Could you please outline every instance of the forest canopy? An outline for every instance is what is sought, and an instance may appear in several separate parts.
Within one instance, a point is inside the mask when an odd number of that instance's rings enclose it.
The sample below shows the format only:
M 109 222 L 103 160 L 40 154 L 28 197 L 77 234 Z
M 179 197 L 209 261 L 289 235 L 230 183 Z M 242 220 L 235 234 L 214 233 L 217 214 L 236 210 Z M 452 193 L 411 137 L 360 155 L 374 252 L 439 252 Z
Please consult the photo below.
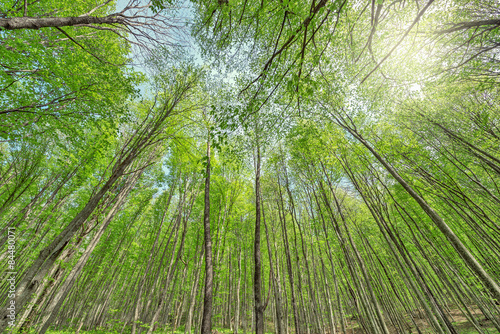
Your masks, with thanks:
M 0 3 L 0 265 L 1 271 L 0 332 L 5 333 L 265 333 L 288 334 L 500 333 L 500 3 L 496 0 L 466 1 L 402 0 L 105 0 L 93 1 L 11 0 Z

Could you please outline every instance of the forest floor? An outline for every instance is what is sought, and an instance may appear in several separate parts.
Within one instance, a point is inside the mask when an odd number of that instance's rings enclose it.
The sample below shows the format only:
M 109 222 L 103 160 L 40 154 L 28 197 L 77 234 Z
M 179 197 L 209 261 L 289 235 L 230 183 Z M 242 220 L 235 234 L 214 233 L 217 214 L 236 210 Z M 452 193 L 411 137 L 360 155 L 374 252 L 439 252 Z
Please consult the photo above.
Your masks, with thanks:
M 457 330 L 459 334 L 468 334 L 479 333 L 472 323 L 467 319 L 459 309 L 450 309 L 448 318 Z M 498 333 L 498 331 L 494 326 L 492 322 L 481 315 L 481 311 L 478 309 L 474 309 L 470 311 L 478 320 L 481 329 L 484 333 L 493 334 Z M 422 318 L 417 315 L 413 317 L 415 322 L 418 326 L 422 334 L 426 334 L 435 333 L 431 326 L 425 318 Z M 366 334 L 357 321 L 348 321 L 347 334 Z M 391 334 L 400 334 L 401 332 L 393 326 L 389 326 L 389 330 Z M 414 325 L 406 333 L 418 333 Z
M 452 314 L 455 320 L 453 323 L 459 334 L 474 334 L 478 332 L 473 325 L 464 317 L 458 314 L 456 316 Z M 498 333 L 491 321 L 483 320 L 479 322 L 484 333 L 493 334 Z M 427 322 L 423 320 L 415 320 L 419 326 L 422 334 L 426 334 L 435 333 Z M 352 321 L 347 329 L 347 334 L 366 334 L 355 321 Z M 117 333 L 116 331 L 97 330 L 93 331 L 81 331 L 80 334 L 113 334 Z M 75 331 L 49 331 L 48 334 L 73 334 Z M 184 334 L 184 332 L 176 330 L 175 332 L 170 331 L 164 332 L 155 332 L 155 334 Z M 227 329 L 218 329 L 216 333 L 223 334 L 233 333 Z M 396 334 L 402 334 L 404 333 L 399 332 L 394 328 L 389 327 L 390 332 Z M 415 328 L 411 328 L 411 330 L 404 334 L 411 333 L 418 333 Z M 212 332 L 215 333 L 216 329 Z M 265 333 L 268 334 L 274 334 L 272 333 Z M 247 334 L 251 334 L 249 331 Z
M 454 308 L 449 310 L 448 317 L 449 320 L 457 330 L 459 334 L 472 334 L 479 333 L 474 326 L 462 313 L 459 309 Z M 476 318 L 483 332 L 489 334 L 495 334 L 499 332 L 496 329 L 491 321 L 482 316 L 479 309 L 472 309 L 471 312 Z M 415 322 L 419 327 L 422 334 L 426 334 L 435 333 L 430 324 L 416 312 L 413 317 Z M 347 334 L 371 334 L 365 332 L 360 326 L 359 322 L 355 320 L 348 320 L 346 324 L 347 326 Z M 97 330 L 93 331 L 81 331 L 80 334 L 113 334 L 117 333 L 116 331 Z M 214 328 L 212 332 L 214 334 L 232 334 L 233 332 L 227 328 Z M 181 328 L 174 331 L 170 330 L 166 331 L 156 331 L 155 334 L 184 334 L 184 331 L 180 330 Z M 49 331 L 48 334 L 73 334 L 73 331 Z M 393 327 L 389 326 L 389 330 L 391 334 L 404 334 Z M 413 325 L 405 334 L 418 333 L 418 332 Z M 265 324 L 267 329 L 273 328 L 273 324 L 269 322 Z M 341 329 L 337 329 L 339 334 Z M 247 331 L 247 334 L 252 334 L 252 333 Z M 265 333 L 268 334 L 274 334 L 272 333 Z M 422 310 L 421 314 L 424 314 Z

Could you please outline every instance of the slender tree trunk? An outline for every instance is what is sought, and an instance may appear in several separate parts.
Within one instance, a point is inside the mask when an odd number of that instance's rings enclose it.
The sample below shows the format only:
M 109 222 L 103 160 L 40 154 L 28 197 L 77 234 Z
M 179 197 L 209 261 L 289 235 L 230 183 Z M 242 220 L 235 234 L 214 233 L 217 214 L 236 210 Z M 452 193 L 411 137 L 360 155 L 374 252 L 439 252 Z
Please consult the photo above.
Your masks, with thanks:
M 264 223 L 266 236 L 267 246 L 269 257 L 270 273 L 270 277 L 272 281 L 273 287 L 273 291 L 275 299 L 275 323 L 277 334 L 283 334 L 282 325 L 283 321 L 282 320 L 281 298 L 278 287 L 278 282 L 275 275 L 273 267 L 272 253 L 268 228 L 265 217 L 264 208 L 262 208 L 262 215 Z M 272 293 L 268 290 L 268 294 Z
M 207 143 L 207 150 L 206 171 L 204 200 L 205 204 L 203 225 L 204 223 L 204 235 L 205 257 L 205 282 L 204 293 L 203 316 L 201 326 L 201 334 L 211 334 L 212 306 L 213 280 L 214 276 L 212 258 L 212 244 L 210 226 L 210 136 L 208 136 Z
M 204 255 L 205 250 L 203 247 L 200 257 L 200 259 L 197 265 L 195 279 L 190 296 L 190 304 L 189 304 L 187 320 L 186 319 L 185 333 L 190 334 L 192 326 L 194 310 L 196 302 L 196 297 L 198 289 L 199 281 L 201 270 L 201 266 Z
M 242 275 L 241 270 L 242 270 L 241 263 L 241 256 L 242 252 L 241 249 L 241 245 L 242 244 L 238 243 L 238 276 L 236 292 L 235 318 L 234 325 L 234 334 L 238 334 L 239 325 L 240 321 L 240 298 L 241 278 Z
M 261 273 L 261 261 L 260 238 L 261 217 L 260 198 L 260 150 L 259 143 L 257 143 L 256 170 L 255 182 L 256 200 L 256 216 L 254 242 L 254 282 L 253 286 L 254 288 L 255 328 L 256 334 L 264 334 L 264 309 L 262 304 L 261 289 L 262 284 Z
M 290 284 L 291 299 L 295 329 L 296 334 L 301 334 L 300 325 L 299 314 L 296 300 L 295 287 L 293 276 L 293 271 L 291 259 L 290 249 L 288 239 L 288 234 L 286 226 L 286 215 L 283 201 L 283 197 L 281 191 L 281 187 L 279 187 L 279 195 L 278 210 L 281 222 L 283 234 L 283 241 L 285 249 L 286 260 L 288 275 L 289 284 Z M 279 209 L 281 205 L 281 210 Z

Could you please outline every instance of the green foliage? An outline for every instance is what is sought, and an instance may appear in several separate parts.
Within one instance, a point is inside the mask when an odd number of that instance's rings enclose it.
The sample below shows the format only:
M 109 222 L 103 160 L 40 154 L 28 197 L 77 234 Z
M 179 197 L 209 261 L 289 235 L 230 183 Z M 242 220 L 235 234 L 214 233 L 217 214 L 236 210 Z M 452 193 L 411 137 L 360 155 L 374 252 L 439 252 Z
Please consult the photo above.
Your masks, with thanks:
M 499 146 L 500 102 L 498 96 L 498 24 L 465 29 L 463 23 L 494 17 L 488 5 L 480 10 L 460 1 L 432 5 L 424 14 L 421 2 L 390 3 L 384 2 L 230 0 L 226 1 L 193 1 L 196 21 L 192 31 L 212 64 L 199 68 L 183 51 L 158 47 L 148 55 L 149 83 L 156 97 L 137 99 L 137 87 L 145 77 L 130 68 L 130 45 L 111 32 L 82 26 L 53 29 L 1 31 L 0 54 L 0 228 L 14 227 L 18 230 L 19 272 L 25 274 L 45 246 L 55 240 L 115 173 L 121 159 L 132 159 L 122 177 L 114 182 L 64 249 L 45 279 L 40 277 L 41 294 L 34 294 L 34 307 L 25 325 L 39 326 L 47 305 L 91 245 L 104 221 L 110 222 L 60 308 L 57 329 L 74 329 L 81 319 L 95 334 L 129 332 L 133 321 L 141 330 L 157 326 L 155 333 L 181 333 L 187 330 L 187 312 L 192 307 L 196 324 L 203 300 L 203 231 L 205 173 L 210 159 L 210 224 L 215 275 L 213 328 L 222 333 L 230 333 L 238 292 L 240 315 L 248 324 L 252 318 L 257 151 L 261 161 L 261 253 L 264 296 L 270 300 L 266 321 L 272 321 L 279 305 L 291 331 L 332 331 L 331 325 L 352 319 L 347 328 L 382 333 L 384 320 L 398 331 L 414 327 L 413 313 L 423 314 L 420 332 L 429 331 L 433 316 L 443 332 L 451 331 L 444 319 L 451 305 L 458 304 L 475 314 L 497 315 L 496 301 L 407 188 L 411 188 L 442 218 L 485 270 L 498 282 L 499 237 Z M 95 2 L 62 3 L 46 0 L 30 4 L 28 15 L 77 16 L 95 6 Z M 158 14 L 178 2 L 153 0 L 149 9 Z M 21 16 L 23 12 L 10 4 L 1 4 L 0 15 Z M 103 16 L 114 11 L 113 0 L 95 13 Z M 223 82 L 217 77 L 227 71 L 235 71 L 234 79 Z M 457 332 L 470 329 L 455 322 Z M 122 204 L 113 206 L 126 193 Z M 453 34 L 441 30 L 457 28 Z M 276 324 L 266 323 L 267 331 Z
M 2 44 L 0 48 L 0 56 L 2 60 L 0 75 L 0 86 L 2 90 L 0 101 L 0 111 L 3 115 L 0 121 L 2 128 L 0 135 L 3 140 L 37 140 L 41 137 L 62 137 L 76 142 L 84 135 L 85 129 L 98 125 L 108 128 L 116 125 L 117 121 L 125 114 L 124 102 L 136 93 L 135 85 L 140 83 L 142 75 L 125 66 L 128 62 L 129 46 L 119 37 L 111 32 L 97 30 L 84 27 L 63 27 L 62 31 L 52 28 L 46 28 L 39 30 L 27 30 L 2 31 Z M 93 7 L 94 2 L 80 1 L 77 6 L 44 0 L 29 6 L 29 15 L 36 16 L 57 12 L 59 16 L 77 16 Z M 9 3 L 4 3 L 1 12 L 20 17 L 23 11 L 11 11 Z M 110 4 L 99 9 L 96 14 L 106 14 L 115 7 Z M 69 39 L 66 34 L 70 36 L 76 43 Z

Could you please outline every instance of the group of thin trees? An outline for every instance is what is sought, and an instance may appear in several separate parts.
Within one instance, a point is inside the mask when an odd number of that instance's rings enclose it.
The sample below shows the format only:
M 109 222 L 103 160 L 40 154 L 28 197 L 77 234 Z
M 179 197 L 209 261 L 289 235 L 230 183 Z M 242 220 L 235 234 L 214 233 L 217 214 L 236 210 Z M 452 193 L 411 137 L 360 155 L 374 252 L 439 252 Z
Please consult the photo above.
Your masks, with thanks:
M 500 23 L 494 1 L 485 4 L 452 2 L 446 6 L 428 2 L 244 1 L 147 2 L 132 1 L 123 9 L 108 1 L 58 9 L 50 1 L 16 2 L 0 6 L 0 69 L 0 271 L 15 277 L 16 298 L 9 297 L 10 281 L 0 281 L 0 332 L 93 331 L 127 333 L 232 331 L 281 334 L 424 333 L 456 334 L 465 326 L 483 334 L 500 331 L 500 102 L 498 96 L 498 52 Z M 173 51 L 182 41 L 181 27 L 187 7 L 194 11 L 193 35 L 216 71 L 239 69 L 235 80 L 222 83 L 212 69 L 198 69 L 183 52 Z M 137 91 L 145 76 L 127 67 L 131 45 L 140 46 L 152 93 L 138 98 Z M 14 299 L 16 310 L 14 322 L 7 308 Z

